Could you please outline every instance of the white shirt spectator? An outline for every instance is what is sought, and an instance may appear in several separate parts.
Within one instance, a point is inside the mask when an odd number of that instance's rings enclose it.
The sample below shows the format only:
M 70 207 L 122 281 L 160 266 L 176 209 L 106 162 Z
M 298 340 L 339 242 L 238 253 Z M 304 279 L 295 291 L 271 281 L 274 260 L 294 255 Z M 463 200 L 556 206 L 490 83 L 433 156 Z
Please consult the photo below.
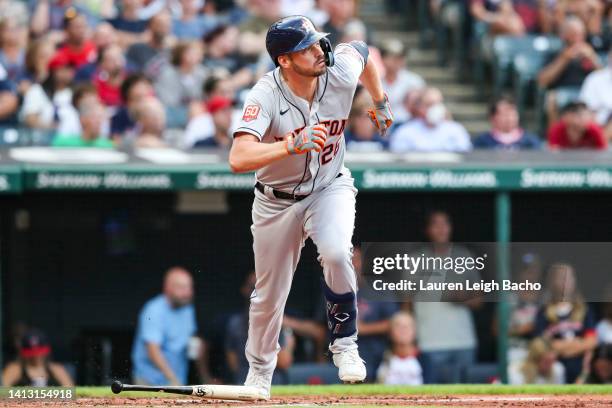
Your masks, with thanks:
M 28 115 L 37 114 L 41 123 L 49 127 L 53 125 L 57 118 L 61 123 L 66 110 L 71 106 L 72 93 L 71 89 L 67 88 L 54 94 L 51 100 L 40 84 L 34 83 L 25 93 L 20 114 L 22 119 Z
M 426 84 L 422 77 L 405 69 L 403 69 L 398 72 L 396 80 L 392 83 L 388 83 L 384 78 L 381 79 L 384 90 L 388 96 L 392 111 L 394 116 L 394 120 L 398 123 L 410 119 L 410 115 L 406 110 L 404 106 L 404 101 L 408 93 L 415 90 L 424 88 Z
M 597 337 L 599 343 L 612 344 L 612 323 L 610 320 L 604 319 L 597 324 L 596 329 Z
M 547 378 L 540 375 L 537 376 L 532 384 L 565 384 L 565 368 L 559 361 L 553 362 L 551 378 Z M 518 362 L 510 365 L 508 368 L 508 376 L 509 384 L 514 385 L 522 385 L 526 384 L 526 380 L 522 370 L 522 362 Z
M 580 94 L 580 98 L 590 109 L 596 113 L 596 121 L 601 125 L 606 125 L 609 118 L 612 113 L 612 66 L 604 68 L 591 73 L 587 76 L 582 86 Z
M 209 113 L 203 113 L 191 119 L 187 125 L 182 138 L 179 144 L 181 148 L 186 149 L 191 148 L 198 142 L 214 136 L 215 131 L 215 126 L 212 117 Z M 232 130 L 238 127 L 239 124 L 242 117 L 242 110 L 234 110 L 232 114 Z
M 415 119 L 404 124 L 397 128 L 391 136 L 390 143 L 390 151 L 397 153 L 413 151 L 422 152 L 438 152 L 442 151 L 451 152 L 462 152 L 471 150 L 472 146 L 469 134 L 462 125 L 454 121 L 446 120 L 435 126 L 429 126 L 421 119 Z
M 423 375 L 421 366 L 417 358 L 413 356 L 401 357 L 393 354 L 389 359 L 383 362 L 378 369 L 377 374 L 377 382 L 382 384 L 393 385 L 423 385 Z

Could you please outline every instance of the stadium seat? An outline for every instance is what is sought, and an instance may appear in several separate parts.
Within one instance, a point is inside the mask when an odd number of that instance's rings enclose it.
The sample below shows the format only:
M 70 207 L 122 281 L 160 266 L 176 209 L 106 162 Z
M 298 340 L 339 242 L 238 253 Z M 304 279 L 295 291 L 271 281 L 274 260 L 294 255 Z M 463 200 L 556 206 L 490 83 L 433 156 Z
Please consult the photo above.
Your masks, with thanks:
M 289 384 L 337 384 L 341 382 L 338 377 L 337 368 L 331 364 L 309 363 L 297 363 L 290 367 L 288 371 L 288 380 Z
M 523 122 L 527 98 L 531 89 L 535 89 L 535 81 L 538 74 L 545 62 L 546 56 L 538 52 L 525 52 L 517 55 L 514 59 L 513 91 L 520 117 Z
M 537 53 L 545 55 L 559 49 L 561 45 L 560 40 L 556 37 L 552 37 L 527 35 L 522 37 L 506 36 L 496 36 L 493 42 L 493 79 L 494 95 L 498 96 L 502 90 L 510 81 L 512 77 L 512 73 L 515 57 L 521 54 L 535 55 Z

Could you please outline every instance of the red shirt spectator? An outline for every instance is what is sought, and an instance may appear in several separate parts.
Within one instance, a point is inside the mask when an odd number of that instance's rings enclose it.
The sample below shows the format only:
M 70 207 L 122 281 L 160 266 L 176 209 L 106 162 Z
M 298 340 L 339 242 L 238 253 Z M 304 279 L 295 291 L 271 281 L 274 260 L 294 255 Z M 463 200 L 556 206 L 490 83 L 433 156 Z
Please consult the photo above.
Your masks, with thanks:
M 587 124 L 582 137 L 578 140 L 573 142 L 568 135 L 567 125 L 561 121 L 551 127 L 549 131 L 549 144 L 551 148 L 571 149 L 574 148 L 607 149 L 607 143 L 602 129 L 597 124 L 593 123 Z
M 97 57 L 97 53 L 95 44 L 91 41 L 87 41 L 79 47 L 73 47 L 69 45 L 65 45 L 58 49 L 55 56 L 59 56 L 62 59 L 68 60 L 71 66 L 78 68 L 86 64 L 94 62 Z
M 109 45 L 100 52 L 100 61 L 92 78 L 92 83 L 97 89 L 100 100 L 107 106 L 119 106 L 122 102 L 121 92 L 120 88 L 127 74 L 125 66 L 125 59 L 123 55 L 122 50 L 118 45 Z
M 549 129 L 548 141 L 551 148 L 572 149 L 578 149 L 582 148 L 593 149 L 603 149 L 607 148 L 607 141 L 604 135 L 602 128 L 592 121 L 591 115 L 584 103 L 575 102 L 570 104 L 563 109 L 561 120 Z
M 88 28 L 87 21 L 84 15 L 80 14 L 74 9 L 69 9 L 66 13 L 64 19 L 64 26 L 66 39 L 65 43 L 56 53 L 67 59 L 72 66 L 78 68 L 85 64 L 94 62 L 97 57 L 96 45 L 88 39 Z

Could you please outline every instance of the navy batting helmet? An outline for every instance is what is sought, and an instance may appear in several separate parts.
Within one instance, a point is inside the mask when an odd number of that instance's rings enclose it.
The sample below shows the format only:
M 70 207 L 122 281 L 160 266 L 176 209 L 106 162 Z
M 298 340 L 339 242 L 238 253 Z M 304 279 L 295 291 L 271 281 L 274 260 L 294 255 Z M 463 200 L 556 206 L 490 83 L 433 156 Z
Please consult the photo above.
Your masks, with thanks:
M 281 19 L 272 24 L 269 29 L 266 36 L 266 48 L 275 65 L 279 65 L 277 59 L 281 55 L 305 49 L 317 42 L 319 42 L 325 55 L 325 62 L 327 66 L 333 65 L 333 53 L 330 41 L 326 37 L 330 34 L 317 31 L 311 20 L 303 16 L 290 16 Z

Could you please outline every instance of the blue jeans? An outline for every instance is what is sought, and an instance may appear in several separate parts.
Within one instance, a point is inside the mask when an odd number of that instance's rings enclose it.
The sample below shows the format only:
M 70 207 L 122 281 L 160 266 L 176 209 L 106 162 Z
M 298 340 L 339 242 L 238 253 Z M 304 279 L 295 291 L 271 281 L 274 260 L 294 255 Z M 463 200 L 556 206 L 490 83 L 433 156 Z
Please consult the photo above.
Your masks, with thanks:
M 423 370 L 424 381 L 426 384 L 449 383 L 460 383 L 465 381 L 465 372 L 466 368 L 474 364 L 476 359 L 476 348 L 470 348 L 468 349 L 462 349 L 438 351 L 426 352 L 422 352 L 421 357 L 421 362 Z

